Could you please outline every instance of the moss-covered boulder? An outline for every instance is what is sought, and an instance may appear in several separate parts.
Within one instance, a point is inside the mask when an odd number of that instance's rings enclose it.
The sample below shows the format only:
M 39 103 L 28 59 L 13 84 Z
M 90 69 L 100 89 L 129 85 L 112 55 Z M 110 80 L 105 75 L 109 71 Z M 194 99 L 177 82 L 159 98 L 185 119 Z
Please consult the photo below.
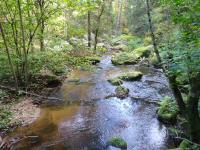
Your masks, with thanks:
M 136 64 L 137 63 L 137 59 L 138 59 L 136 55 L 134 53 L 126 52 L 123 52 L 119 53 L 113 56 L 111 60 L 114 65 L 121 65 L 132 64 Z
M 123 84 L 122 80 L 120 78 L 116 77 L 117 78 L 108 79 L 108 82 L 112 84 L 112 85 L 116 85 L 117 86 Z
M 164 97 L 159 104 L 160 104 L 160 105 L 157 112 L 158 118 L 158 119 L 164 123 L 169 124 L 173 124 L 177 121 L 177 117 L 179 110 L 178 112 L 178 108 L 174 100 L 173 100 L 169 97 Z
M 123 99 L 127 97 L 128 97 L 129 93 L 129 89 L 126 88 L 122 86 L 119 86 L 115 89 L 116 97 Z
M 127 149 L 127 145 L 126 141 L 119 137 L 115 137 L 111 138 L 108 142 L 108 144 L 114 147 L 120 148 L 123 149 Z
M 127 81 L 133 81 L 141 79 L 143 75 L 141 72 L 137 71 L 131 71 L 133 72 L 129 72 L 122 75 L 118 77 L 119 79 Z
M 149 57 L 149 56 L 151 52 L 153 47 L 152 46 L 149 46 L 145 47 L 140 47 L 130 52 L 121 52 L 113 56 L 112 59 L 111 58 L 113 64 L 116 65 L 121 65 L 132 64 L 136 64 L 140 57 Z

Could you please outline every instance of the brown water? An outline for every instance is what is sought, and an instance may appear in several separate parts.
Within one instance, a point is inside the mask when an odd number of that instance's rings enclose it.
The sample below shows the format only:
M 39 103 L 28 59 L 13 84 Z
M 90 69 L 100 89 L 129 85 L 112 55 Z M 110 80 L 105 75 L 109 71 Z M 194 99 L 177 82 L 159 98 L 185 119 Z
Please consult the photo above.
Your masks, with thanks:
M 24 150 L 115 150 L 116 148 L 107 146 L 107 141 L 114 136 L 119 136 L 128 142 L 128 150 L 163 150 L 167 149 L 168 135 L 166 127 L 159 122 L 156 117 L 156 105 L 146 102 L 151 101 L 156 101 L 165 95 L 170 95 L 170 92 L 166 78 L 162 73 L 153 69 L 145 68 L 134 66 L 123 66 L 119 67 L 113 66 L 110 60 L 110 56 L 104 56 L 98 66 L 96 71 L 92 72 L 80 70 L 73 71 L 56 95 L 63 99 L 63 103 L 59 105 L 55 105 L 42 108 L 42 111 L 39 119 L 32 124 L 26 127 L 22 127 L 17 129 L 12 133 L 9 136 L 13 138 L 27 136 L 31 136 L 15 145 L 15 149 Z M 108 78 L 116 76 L 121 73 L 126 72 L 131 70 L 140 70 L 145 74 L 141 80 L 142 81 L 130 82 L 124 82 L 124 86 L 130 89 L 130 96 L 123 100 L 114 97 L 107 99 L 104 98 L 114 92 L 116 87 L 111 85 L 107 81 Z M 72 81 L 77 78 L 81 80 L 78 82 Z

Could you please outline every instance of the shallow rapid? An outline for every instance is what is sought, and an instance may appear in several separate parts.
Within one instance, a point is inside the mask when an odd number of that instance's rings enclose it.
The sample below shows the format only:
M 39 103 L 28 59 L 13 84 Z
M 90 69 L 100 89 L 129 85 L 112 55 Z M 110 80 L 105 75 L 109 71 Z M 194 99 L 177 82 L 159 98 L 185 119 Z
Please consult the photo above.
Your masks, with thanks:
M 161 71 L 152 68 L 137 66 L 121 66 L 117 67 L 112 65 L 110 56 L 103 56 L 102 61 L 97 65 L 97 69 L 94 71 L 74 70 L 64 82 L 62 86 L 55 95 L 63 99 L 63 103 L 42 108 L 41 114 L 37 121 L 26 127 L 21 127 L 10 133 L 10 137 L 14 138 L 26 136 L 27 138 L 15 145 L 15 149 L 24 150 L 47 150 L 51 149 L 60 150 L 116 150 L 116 148 L 107 145 L 107 141 L 114 136 L 118 136 L 124 139 L 128 145 L 128 150 L 163 150 L 167 149 L 168 143 L 168 135 L 167 128 L 157 120 L 156 113 L 157 106 L 154 103 L 164 96 L 171 94 L 167 80 Z M 140 81 L 130 82 L 125 82 L 122 84 L 130 90 L 129 97 L 123 100 L 113 97 L 106 99 L 106 97 L 114 93 L 116 87 L 107 82 L 107 79 L 114 77 L 120 74 L 132 70 L 143 71 L 144 75 Z

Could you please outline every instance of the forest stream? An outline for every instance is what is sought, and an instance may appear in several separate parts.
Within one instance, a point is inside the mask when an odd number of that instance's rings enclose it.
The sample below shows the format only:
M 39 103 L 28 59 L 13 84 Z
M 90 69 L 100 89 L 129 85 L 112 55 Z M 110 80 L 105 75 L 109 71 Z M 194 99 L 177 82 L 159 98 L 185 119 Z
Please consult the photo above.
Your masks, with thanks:
M 48 106 L 42 108 L 40 117 L 36 121 L 30 125 L 25 127 L 20 127 L 9 134 L 9 138 L 15 139 L 18 137 L 22 137 L 26 136 L 27 138 L 23 139 L 15 145 L 15 149 L 24 150 L 96 150 L 117 150 L 117 148 L 110 146 L 108 146 L 107 141 L 114 136 L 118 136 L 124 139 L 128 145 L 128 150 L 163 150 L 168 149 L 168 144 L 169 138 L 167 128 L 162 123 L 158 121 L 156 114 L 157 107 L 156 102 L 164 96 L 171 94 L 167 79 L 161 71 L 150 67 L 142 67 L 138 65 L 114 66 L 111 62 L 111 56 L 105 55 L 97 66 L 97 69 L 94 71 L 74 70 L 64 82 L 62 86 L 54 96 L 61 98 L 64 102 Z M 141 71 L 144 75 L 140 81 L 130 82 L 123 82 L 123 85 L 130 90 L 128 98 L 122 99 L 115 97 L 107 97 L 114 93 L 116 87 L 110 84 L 107 80 L 122 73 L 130 71 L 131 70 Z

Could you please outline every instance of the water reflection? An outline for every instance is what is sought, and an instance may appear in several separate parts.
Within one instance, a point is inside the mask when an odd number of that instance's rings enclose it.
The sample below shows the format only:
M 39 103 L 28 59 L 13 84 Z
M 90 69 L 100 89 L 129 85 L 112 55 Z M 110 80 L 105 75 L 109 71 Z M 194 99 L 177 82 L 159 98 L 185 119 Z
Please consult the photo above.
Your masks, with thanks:
M 169 95 L 170 93 L 166 79 L 160 72 L 158 73 L 149 69 L 131 66 L 125 66 L 116 67 L 111 64 L 110 56 L 105 56 L 98 66 L 99 68 L 96 72 L 92 72 L 77 70 L 73 71 L 60 90 L 60 94 L 66 103 L 61 106 L 52 106 L 43 108 L 40 118 L 35 122 L 27 127 L 19 128 L 14 132 L 10 134 L 10 137 L 29 135 L 37 137 L 34 139 L 24 140 L 17 145 L 15 149 L 46 150 L 94 150 L 114 150 L 117 148 L 109 147 L 107 145 L 107 141 L 114 136 L 119 136 L 123 138 L 127 141 L 129 150 L 163 150 L 167 149 L 167 130 L 156 118 L 156 108 L 153 104 L 143 103 L 142 98 L 146 100 L 157 100 L 164 95 Z M 142 100 L 133 101 L 132 98 L 128 98 L 123 100 L 113 97 L 105 100 L 104 98 L 115 91 L 115 87 L 108 83 L 107 80 L 109 78 L 130 70 L 142 70 L 145 74 L 140 82 L 124 82 L 124 86 L 130 89 L 131 97 L 138 97 Z M 69 106 L 68 102 L 72 102 Z

